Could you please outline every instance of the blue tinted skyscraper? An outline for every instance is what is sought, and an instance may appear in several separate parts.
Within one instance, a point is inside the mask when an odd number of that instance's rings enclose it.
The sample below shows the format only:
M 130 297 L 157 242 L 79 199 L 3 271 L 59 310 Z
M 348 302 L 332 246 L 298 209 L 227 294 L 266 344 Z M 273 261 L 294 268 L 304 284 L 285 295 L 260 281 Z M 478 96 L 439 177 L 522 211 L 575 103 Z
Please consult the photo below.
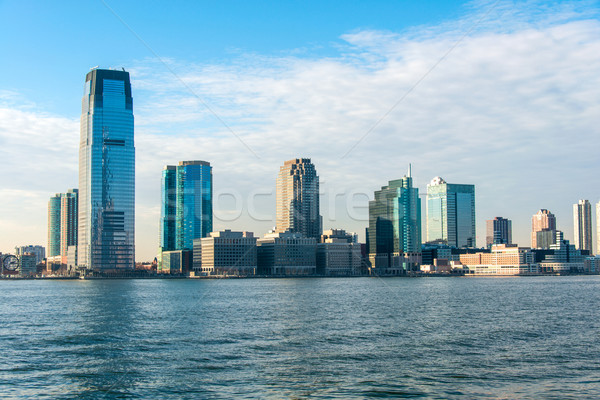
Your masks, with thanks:
M 160 229 L 160 251 L 183 250 L 193 250 L 193 239 L 207 237 L 212 230 L 213 215 L 212 206 L 212 168 L 207 161 L 182 161 L 176 166 L 165 166 L 162 175 L 162 199 Z
M 48 206 L 48 226 L 47 257 L 52 257 L 60 255 L 61 235 L 61 194 L 57 194 L 49 199 Z
M 80 139 L 79 174 L 78 262 L 78 266 L 98 270 L 133 269 L 135 261 L 135 167 L 134 122 L 130 79 L 128 71 L 94 69 L 86 75 L 82 108 Z
M 391 268 L 394 264 L 393 257 L 398 258 L 404 254 L 411 253 L 417 254 L 421 252 L 421 203 L 418 193 L 418 188 L 414 188 L 410 168 L 409 173 L 401 179 L 391 181 L 374 194 L 374 200 L 369 202 L 369 217 L 368 238 L 367 238 L 369 258 L 373 267 L 378 268 Z M 405 271 L 410 269 L 405 260 L 401 259 L 398 266 Z
M 437 242 L 456 247 L 475 247 L 476 243 L 475 212 L 475 192 L 474 185 L 464 184 L 449 184 L 439 177 L 435 177 L 427 187 L 427 203 L 426 207 L 427 223 L 427 242 Z

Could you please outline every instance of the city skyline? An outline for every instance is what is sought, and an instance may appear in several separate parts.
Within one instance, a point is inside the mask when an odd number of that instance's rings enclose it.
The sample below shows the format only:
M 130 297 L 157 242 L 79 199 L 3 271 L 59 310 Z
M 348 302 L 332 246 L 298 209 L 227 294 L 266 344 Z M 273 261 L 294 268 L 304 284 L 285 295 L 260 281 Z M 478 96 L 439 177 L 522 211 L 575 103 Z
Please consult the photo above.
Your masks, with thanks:
M 174 159 L 207 159 L 215 168 L 215 194 L 233 191 L 245 200 L 243 213 L 233 220 L 237 210 L 221 196 L 215 203 L 215 228 L 265 232 L 274 226 L 275 185 L 272 176 L 283 160 L 300 156 L 310 157 L 317 167 L 325 195 L 321 202 L 324 229 L 339 227 L 358 232 L 364 242 L 365 212 L 356 220 L 345 211 L 346 199 L 355 190 L 368 194 L 357 197 L 356 203 L 364 207 L 382 183 L 401 177 L 407 163 L 413 162 L 415 185 L 424 194 L 427 182 L 438 174 L 453 182 L 470 182 L 477 187 L 477 246 L 485 244 L 485 220 L 501 214 L 513 221 L 513 242 L 528 245 L 530 216 L 542 207 L 553 211 L 566 238 L 573 239 L 572 204 L 582 197 L 596 204 L 600 194 L 591 182 L 599 162 L 593 151 L 597 116 L 600 29 L 596 7 L 558 3 L 540 9 L 535 3 L 517 5 L 501 2 L 490 10 L 490 4 L 456 2 L 431 18 L 410 11 L 402 22 L 391 24 L 387 16 L 371 16 L 366 25 L 350 18 L 347 24 L 336 22 L 324 40 L 312 35 L 309 43 L 285 34 L 275 47 L 255 47 L 248 41 L 226 55 L 223 50 L 186 59 L 180 46 L 168 51 L 176 37 L 170 36 L 159 42 L 127 8 L 113 8 L 163 59 L 164 65 L 128 31 L 108 9 L 97 12 L 129 44 L 133 57 L 123 48 L 96 54 L 88 50 L 71 68 L 57 61 L 60 72 L 51 76 L 29 63 L 23 76 L 5 64 L 0 96 L 0 111 L 3 167 L 12 172 L 1 179 L 3 214 L 0 250 L 10 252 L 17 244 L 46 244 L 47 199 L 54 193 L 77 185 L 78 108 L 81 95 L 81 74 L 94 65 L 124 67 L 131 72 L 136 102 L 137 260 L 149 260 L 155 255 L 160 207 L 160 169 Z M 272 218 L 255 220 L 248 216 L 248 197 L 256 193 L 255 213 Z M 395 109 L 391 108 L 424 74 L 429 73 Z M 16 3 L 5 3 L 3 16 L 20 10 Z M 202 103 L 203 100 L 232 130 L 227 129 Z M 575 135 L 579 139 L 565 147 L 563 138 Z M 22 160 L 30 158 L 33 164 L 24 169 Z M 11 44 L 8 57 L 18 55 Z M 455 43 L 456 47 L 431 70 Z M 556 180 L 561 181 L 561 191 L 554 190 Z M 381 123 L 369 131 L 385 115 Z

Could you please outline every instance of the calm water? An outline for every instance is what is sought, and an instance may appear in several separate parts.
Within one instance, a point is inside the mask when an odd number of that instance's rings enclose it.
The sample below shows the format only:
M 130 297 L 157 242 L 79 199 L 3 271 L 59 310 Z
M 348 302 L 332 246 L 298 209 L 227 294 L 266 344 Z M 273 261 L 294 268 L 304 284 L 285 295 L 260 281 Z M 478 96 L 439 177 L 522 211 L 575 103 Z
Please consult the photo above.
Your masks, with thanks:
M 539 399 L 600 398 L 600 277 L 537 277 L 529 278 L 400 278 L 225 280 L 0 281 L 0 398 L 190 398 L 481 398 L 497 399 L 522 398 Z

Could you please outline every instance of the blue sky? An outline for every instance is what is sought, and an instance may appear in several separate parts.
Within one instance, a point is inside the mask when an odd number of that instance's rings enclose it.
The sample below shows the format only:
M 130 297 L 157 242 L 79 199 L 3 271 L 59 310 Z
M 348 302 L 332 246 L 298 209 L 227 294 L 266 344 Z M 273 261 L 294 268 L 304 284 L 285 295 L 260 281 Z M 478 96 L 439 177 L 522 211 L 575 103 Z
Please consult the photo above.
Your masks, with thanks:
M 157 247 L 161 166 L 186 159 L 205 159 L 213 164 L 217 215 L 214 227 L 252 230 L 261 235 L 274 224 L 274 187 L 277 170 L 285 159 L 311 156 L 321 178 L 323 225 L 356 231 L 364 238 L 366 194 L 403 175 L 411 161 L 416 184 L 424 194 L 428 182 L 438 174 L 451 183 L 476 184 L 478 245 L 485 243 L 485 220 L 499 215 L 513 220 L 513 236 L 520 244 L 529 245 L 530 218 L 540 207 L 556 213 L 559 227 L 572 239 L 572 204 L 584 197 L 595 203 L 600 199 L 598 186 L 600 111 L 600 27 L 598 2 L 498 1 L 454 2 L 450 1 L 400 2 L 174 2 L 68 2 L 0 1 L 0 156 L 3 172 L 0 183 L 0 251 L 9 252 L 17 244 L 46 244 L 46 209 L 49 196 L 77 185 L 79 124 L 83 79 L 90 66 L 125 68 L 131 72 L 136 123 L 136 234 L 138 260 L 152 259 Z M 233 130 L 235 136 L 206 108 L 206 104 Z

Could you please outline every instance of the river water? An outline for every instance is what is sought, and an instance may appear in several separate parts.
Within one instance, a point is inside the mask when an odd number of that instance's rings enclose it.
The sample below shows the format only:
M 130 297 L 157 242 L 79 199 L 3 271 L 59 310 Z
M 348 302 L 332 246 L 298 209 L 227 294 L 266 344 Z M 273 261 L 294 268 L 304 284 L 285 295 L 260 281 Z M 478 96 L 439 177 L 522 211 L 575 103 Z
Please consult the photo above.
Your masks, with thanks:
M 40 280 L 0 281 L 0 398 L 93 399 L 304 398 L 324 398 L 541 399 L 600 398 L 600 276 L 568 277 L 480 278 L 340 278 L 193 280 Z

